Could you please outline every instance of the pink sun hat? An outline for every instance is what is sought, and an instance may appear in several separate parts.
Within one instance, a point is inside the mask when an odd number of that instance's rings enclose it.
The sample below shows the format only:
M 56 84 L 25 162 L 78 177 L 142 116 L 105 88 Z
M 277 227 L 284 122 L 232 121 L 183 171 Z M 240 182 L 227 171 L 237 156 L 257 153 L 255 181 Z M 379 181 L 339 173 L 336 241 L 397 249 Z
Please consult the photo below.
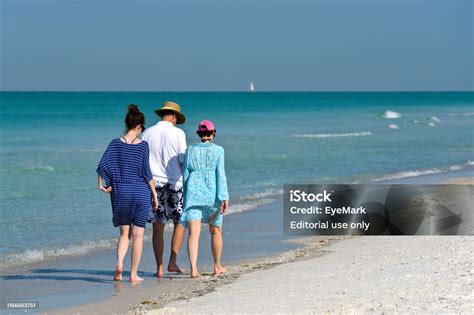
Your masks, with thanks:
M 215 130 L 214 124 L 209 120 L 202 120 L 198 125 L 198 130 L 196 131 L 200 132 L 213 131 Z

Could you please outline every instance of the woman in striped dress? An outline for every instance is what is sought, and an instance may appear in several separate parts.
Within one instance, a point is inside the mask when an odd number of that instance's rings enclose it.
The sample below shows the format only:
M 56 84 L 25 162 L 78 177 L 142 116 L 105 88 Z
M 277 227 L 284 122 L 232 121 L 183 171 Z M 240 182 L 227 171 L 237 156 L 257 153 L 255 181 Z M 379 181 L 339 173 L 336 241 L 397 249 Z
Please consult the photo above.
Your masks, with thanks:
M 132 104 L 128 108 L 125 122 L 127 130 L 124 136 L 112 140 L 103 155 L 97 168 L 99 189 L 106 193 L 110 193 L 113 213 L 112 220 L 114 227 L 120 227 L 120 235 L 117 246 L 117 261 L 114 280 L 122 280 L 123 261 L 128 249 L 130 239 L 132 239 L 132 256 L 130 282 L 142 281 L 137 272 L 142 253 L 144 230 L 151 207 L 156 210 L 158 205 L 157 196 L 149 164 L 149 150 L 148 143 L 139 139 L 139 135 L 143 132 L 145 120 L 143 114 L 139 110 L 137 106 Z

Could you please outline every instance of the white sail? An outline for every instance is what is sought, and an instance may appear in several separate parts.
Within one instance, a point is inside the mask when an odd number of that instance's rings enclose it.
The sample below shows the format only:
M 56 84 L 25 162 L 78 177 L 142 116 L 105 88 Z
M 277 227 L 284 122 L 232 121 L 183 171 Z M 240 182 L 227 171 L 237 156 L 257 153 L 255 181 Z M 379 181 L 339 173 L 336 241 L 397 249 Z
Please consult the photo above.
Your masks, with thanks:
M 255 91 L 255 88 L 253 82 L 250 82 L 250 90 L 251 92 Z

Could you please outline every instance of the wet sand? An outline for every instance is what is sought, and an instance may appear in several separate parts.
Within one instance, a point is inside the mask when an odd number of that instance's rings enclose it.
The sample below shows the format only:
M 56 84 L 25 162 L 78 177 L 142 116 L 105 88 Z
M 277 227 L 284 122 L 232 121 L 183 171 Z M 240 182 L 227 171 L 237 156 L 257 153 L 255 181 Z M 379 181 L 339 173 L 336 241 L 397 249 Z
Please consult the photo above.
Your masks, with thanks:
M 124 286 L 123 290 L 119 289 L 113 297 L 99 302 L 53 311 L 46 314 L 90 314 L 94 313 L 121 314 L 125 313 L 138 314 L 152 312 L 176 301 L 186 301 L 192 298 L 198 298 L 214 291 L 218 288 L 234 283 L 242 276 L 248 274 L 252 275 L 256 272 L 270 269 L 283 264 L 322 256 L 328 253 L 330 245 L 340 240 L 351 237 L 331 237 L 315 236 L 284 241 L 291 243 L 302 245 L 303 247 L 267 257 L 241 261 L 236 264 L 229 264 L 229 272 L 223 275 L 214 276 L 210 273 L 202 273 L 202 278 L 192 280 L 188 274 L 169 276 L 156 281 L 156 284 L 145 289 L 139 284 L 126 288 L 123 283 L 116 283 L 117 287 Z M 201 312 L 195 309 L 187 312 Z

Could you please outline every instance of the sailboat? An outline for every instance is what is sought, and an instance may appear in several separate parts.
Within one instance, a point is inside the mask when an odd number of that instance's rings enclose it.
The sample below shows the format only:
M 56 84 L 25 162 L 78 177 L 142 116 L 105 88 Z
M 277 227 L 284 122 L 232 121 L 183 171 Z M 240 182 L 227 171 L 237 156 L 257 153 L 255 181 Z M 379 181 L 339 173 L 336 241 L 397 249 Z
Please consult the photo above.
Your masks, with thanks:
M 253 82 L 250 82 L 250 86 L 249 90 L 252 92 L 256 91 L 255 90 L 255 88 Z

